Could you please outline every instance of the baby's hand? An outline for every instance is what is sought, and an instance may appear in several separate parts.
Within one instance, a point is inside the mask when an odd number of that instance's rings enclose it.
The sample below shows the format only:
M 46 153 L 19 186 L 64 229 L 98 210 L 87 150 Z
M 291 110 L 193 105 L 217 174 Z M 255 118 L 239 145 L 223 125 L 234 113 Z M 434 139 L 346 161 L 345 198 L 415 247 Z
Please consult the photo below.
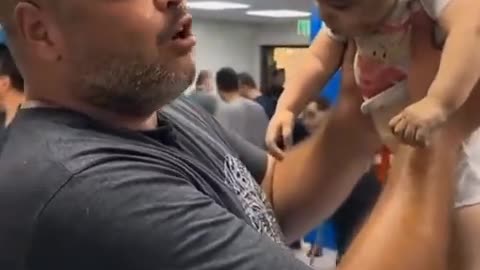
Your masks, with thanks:
M 267 148 L 271 155 L 278 159 L 283 159 L 284 153 L 283 149 L 277 143 L 282 142 L 285 149 L 289 148 L 293 143 L 293 138 L 292 136 L 296 115 L 290 111 L 286 110 L 276 111 L 269 124 L 266 135 L 266 144 Z
M 391 120 L 389 124 L 394 134 L 403 142 L 413 146 L 426 146 L 429 142 L 429 137 L 435 129 L 446 121 L 448 115 L 447 110 L 435 99 L 430 97 L 426 97 L 421 100 L 409 106 Z

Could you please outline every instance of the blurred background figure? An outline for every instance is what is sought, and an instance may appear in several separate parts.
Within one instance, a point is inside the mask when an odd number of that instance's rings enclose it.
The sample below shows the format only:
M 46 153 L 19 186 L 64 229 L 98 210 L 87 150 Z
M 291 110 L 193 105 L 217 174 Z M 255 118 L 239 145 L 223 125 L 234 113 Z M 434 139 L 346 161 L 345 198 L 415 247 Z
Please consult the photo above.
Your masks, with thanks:
M 271 119 L 275 111 L 277 105 L 278 99 L 282 93 L 284 89 L 285 79 L 285 69 L 277 69 L 273 71 L 271 83 L 267 88 L 263 90 L 262 95 L 256 98 L 256 100 L 263 108 L 269 119 Z
M 377 201 L 378 198 L 382 190 L 382 186 L 373 168 L 373 166 L 359 181 L 348 198 L 334 214 L 331 219 L 334 223 L 337 249 L 337 265 L 341 260 L 342 258 L 356 234 L 360 230 Z
M 218 106 L 218 99 L 215 95 L 214 90 L 214 81 L 213 76 L 211 71 L 205 70 L 201 70 L 198 75 L 195 83 L 195 87 L 188 97 L 195 103 L 204 109 L 208 112 L 213 115 L 215 114 Z
M 0 43 L 0 134 L 4 127 L 11 122 L 24 99 L 23 88 L 23 79 L 18 70 L 6 45 Z
M 262 89 L 262 95 L 258 96 L 255 100 L 257 102 L 261 105 L 270 120 L 275 112 L 278 100 L 284 89 L 285 79 L 285 69 L 274 69 L 272 76 L 271 84 L 266 89 Z M 300 142 L 308 136 L 308 133 L 301 120 L 299 118 L 294 127 L 293 138 L 294 145 Z
M 316 100 L 307 105 L 301 117 L 304 125 L 306 129 L 310 134 L 319 128 L 323 127 L 326 122 L 327 117 L 330 104 L 326 99 L 322 97 L 318 97 Z
M 220 102 L 216 115 L 217 119 L 223 127 L 236 133 L 253 144 L 265 149 L 265 135 L 268 124 L 268 119 L 264 111 L 260 105 L 255 102 L 245 98 L 240 94 L 239 81 L 237 74 L 232 68 L 227 67 L 219 70 L 216 75 L 216 80 L 218 92 L 223 102 Z
M 250 74 L 246 72 L 243 72 L 238 74 L 240 93 L 243 97 L 252 100 L 254 100 L 261 96 L 261 93 L 257 86 L 256 82 Z

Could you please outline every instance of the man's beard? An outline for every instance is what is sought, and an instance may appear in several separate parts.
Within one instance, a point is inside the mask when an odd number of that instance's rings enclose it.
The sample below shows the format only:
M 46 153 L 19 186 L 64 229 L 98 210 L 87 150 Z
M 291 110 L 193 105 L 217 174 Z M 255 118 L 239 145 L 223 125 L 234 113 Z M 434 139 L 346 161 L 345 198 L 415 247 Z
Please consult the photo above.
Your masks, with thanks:
M 75 95 L 84 102 L 100 109 L 123 115 L 134 116 L 148 116 L 163 106 L 175 99 L 185 91 L 192 82 L 195 74 L 195 68 L 193 64 L 185 66 L 184 71 L 177 67 L 177 71 L 170 70 L 164 65 L 162 65 L 160 60 L 147 63 L 139 57 L 112 55 L 93 58 L 84 58 L 80 61 L 76 61 L 74 67 L 77 71 L 77 77 L 79 80 L 75 82 L 75 86 L 76 90 Z

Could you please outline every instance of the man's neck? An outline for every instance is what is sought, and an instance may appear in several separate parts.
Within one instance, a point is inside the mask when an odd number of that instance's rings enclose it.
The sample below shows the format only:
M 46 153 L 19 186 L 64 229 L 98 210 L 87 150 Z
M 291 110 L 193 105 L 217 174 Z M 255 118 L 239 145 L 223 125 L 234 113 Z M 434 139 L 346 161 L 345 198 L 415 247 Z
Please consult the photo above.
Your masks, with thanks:
M 221 92 L 221 96 L 224 101 L 228 103 L 232 102 L 240 98 L 241 98 L 240 92 L 238 91 L 235 91 L 231 92 Z
M 67 108 L 85 114 L 92 118 L 100 121 L 112 126 L 122 128 L 133 130 L 142 131 L 155 129 L 158 125 L 158 119 L 157 112 L 153 112 L 152 114 L 145 116 L 134 116 L 124 115 L 100 109 L 95 107 L 71 103 L 67 104 L 60 104 L 53 102 L 45 101 L 37 99 L 27 99 L 22 108 L 38 108 L 42 107 L 57 108 Z

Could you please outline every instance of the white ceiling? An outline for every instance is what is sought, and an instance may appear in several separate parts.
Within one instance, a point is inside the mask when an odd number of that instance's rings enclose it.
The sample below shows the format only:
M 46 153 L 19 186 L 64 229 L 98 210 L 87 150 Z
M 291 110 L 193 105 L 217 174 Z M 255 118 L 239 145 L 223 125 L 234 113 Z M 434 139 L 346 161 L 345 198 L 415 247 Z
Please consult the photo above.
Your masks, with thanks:
M 210 11 L 198 10 L 192 10 L 192 15 L 196 18 L 224 20 L 247 22 L 281 22 L 291 20 L 297 20 L 297 18 L 283 19 L 264 18 L 258 17 L 249 16 L 245 14 L 246 10 L 241 10 Z M 226 0 L 229 2 L 243 3 L 251 5 L 250 10 L 271 9 L 290 9 L 302 11 L 310 11 L 313 0 Z M 188 0 L 188 2 L 199 2 L 204 0 Z

